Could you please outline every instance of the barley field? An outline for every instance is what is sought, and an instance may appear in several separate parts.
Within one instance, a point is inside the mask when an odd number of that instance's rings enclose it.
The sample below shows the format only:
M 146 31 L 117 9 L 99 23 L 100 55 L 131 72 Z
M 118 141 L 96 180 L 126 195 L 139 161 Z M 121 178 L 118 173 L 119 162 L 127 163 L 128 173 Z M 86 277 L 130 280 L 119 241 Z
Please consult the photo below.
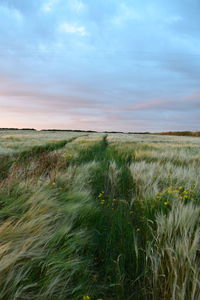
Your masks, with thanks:
M 192 137 L 127 134 L 116 134 L 64 132 L 0 131 L 0 299 L 7 300 L 114 300 L 200 300 L 200 251 L 199 247 L 200 237 L 200 138 Z

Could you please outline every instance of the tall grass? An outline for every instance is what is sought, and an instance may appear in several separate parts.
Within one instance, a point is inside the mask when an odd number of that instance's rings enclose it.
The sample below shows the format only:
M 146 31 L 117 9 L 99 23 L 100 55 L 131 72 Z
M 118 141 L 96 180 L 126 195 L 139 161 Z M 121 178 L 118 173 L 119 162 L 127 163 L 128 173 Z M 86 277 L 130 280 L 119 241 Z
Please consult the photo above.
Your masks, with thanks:
M 199 172 L 199 144 L 198 139 L 154 136 L 114 135 L 90 134 L 92 135 L 50 143 L 32 147 L 27 150 L 22 149 L 19 153 L 2 157 L 0 191 L 0 299 L 38 299 L 95 300 L 99 299 L 110 300 L 200 300 L 199 269 L 199 200 L 200 195 Z M 169 151 L 164 150 L 167 146 Z
M 85 289 L 89 290 L 88 285 L 88 275 L 90 271 L 90 259 L 84 256 L 86 250 L 89 245 L 90 235 L 89 231 L 82 224 L 81 218 L 85 224 L 93 204 L 89 202 L 90 198 L 87 192 L 83 192 L 60 193 L 59 189 L 46 186 L 37 191 L 37 186 L 31 197 L 26 199 L 25 209 L 17 219 L 8 218 L 0 225 L 1 249 L 1 265 L 0 269 L 1 279 L 1 299 L 71 299 L 79 299 L 79 294 L 84 295 Z
M 151 271 L 150 277 L 151 279 L 152 298 L 156 300 L 162 299 L 181 300 L 195 300 L 200 298 L 200 287 L 199 283 L 200 277 L 200 271 L 199 267 L 200 259 L 198 254 L 200 239 L 199 221 L 200 215 L 200 208 L 195 206 L 191 203 L 185 204 L 181 202 L 175 202 L 173 205 L 171 210 L 168 215 L 159 214 L 156 219 L 156 224 L 157 228 L 155 233 L 153 233 L 153 240 L 149 246 L 149 250 L 147 256 L 150 261 Z

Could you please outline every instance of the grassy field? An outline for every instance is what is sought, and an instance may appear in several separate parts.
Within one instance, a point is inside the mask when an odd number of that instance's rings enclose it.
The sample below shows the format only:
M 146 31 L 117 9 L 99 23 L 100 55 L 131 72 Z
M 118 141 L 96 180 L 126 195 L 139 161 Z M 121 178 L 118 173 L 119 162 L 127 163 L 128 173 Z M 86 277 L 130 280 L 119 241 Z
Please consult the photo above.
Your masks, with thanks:
M 200 224 L 200 139 L 196 137 L 114 134 L 85 134 L 70 132 L 43 132 L 1 131 L 0 136 L 0 299 L 71 300 L 200 300 Z

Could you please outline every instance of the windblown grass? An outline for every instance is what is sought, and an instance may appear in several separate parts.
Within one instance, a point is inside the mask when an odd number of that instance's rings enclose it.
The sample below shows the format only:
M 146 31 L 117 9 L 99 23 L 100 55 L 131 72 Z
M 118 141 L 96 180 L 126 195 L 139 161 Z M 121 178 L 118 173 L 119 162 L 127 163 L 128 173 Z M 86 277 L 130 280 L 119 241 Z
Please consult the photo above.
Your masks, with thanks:
M 167 216 L 162 213 L 157 216 L 156 219 L 157 230 L 153 235 L 153 243 L 150 244 L 148 256 L 150 260 L 151 270 L 151 275 L 152 293 L 153 299 L 192 300 L 199 299 L 200 297 L 199 281 L 200 277 L 199 260 L 198 252 L 199 250 L 200 235 L 199 224 L 200 208 L 191 203 L 185 204 L 181 202 L 173 202 L 171 210 Z
M 9 142 L 7 150 L 0 157 L 0 299 L 23 299 L 98 300 L 200 300 L 199 247 L 200 179 L 199 175 L 200 155 L 199 149 L 200 143 L 197 138 L 141 135 L 118 135 L 92 134 L 85 136 L 73 136 L 65 132 L 59 133 L 56 139 L 56 133 L 44 133 L 36 139 L 35 132 L 25 136 L 9 132 L 11 138 L 2 138 Z M 9 149 L 14 148 L 12 144 L 19 143 L 26 138 L 26 146 L 21 146 L 11 154 Z M 0 139 L 0 143 L 6 148 L 6 143 Z M 35 139 L 33 144 L 33 134 Z

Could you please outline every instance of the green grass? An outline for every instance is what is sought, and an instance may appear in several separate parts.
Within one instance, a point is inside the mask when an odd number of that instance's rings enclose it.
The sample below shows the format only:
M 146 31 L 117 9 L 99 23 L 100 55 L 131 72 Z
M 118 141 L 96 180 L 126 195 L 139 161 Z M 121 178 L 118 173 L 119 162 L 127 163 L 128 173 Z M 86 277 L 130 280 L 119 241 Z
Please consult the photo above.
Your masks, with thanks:
M 69 133 L 46 133 L 38 138 L 32 133 L 24 137 L 22 133 L 10 132 L 8 151 L 1 154 L 0 159 L 0 299 L 13 300 L 13 299 L 110 300 L 200 300 L 199 246 L 200 184 L 199 166 L 200 162 L 199 139 L 190 137 L 174 137 L 146 135 L 91 134 L 87 136 L 73 136 Z M 26 147 L 18 144 L 26 137 Z M 10 153 L 10 148 L 14 149 L 16 144 L 17 152 Z M 34 136 L 35 143 L 30 146 Z

